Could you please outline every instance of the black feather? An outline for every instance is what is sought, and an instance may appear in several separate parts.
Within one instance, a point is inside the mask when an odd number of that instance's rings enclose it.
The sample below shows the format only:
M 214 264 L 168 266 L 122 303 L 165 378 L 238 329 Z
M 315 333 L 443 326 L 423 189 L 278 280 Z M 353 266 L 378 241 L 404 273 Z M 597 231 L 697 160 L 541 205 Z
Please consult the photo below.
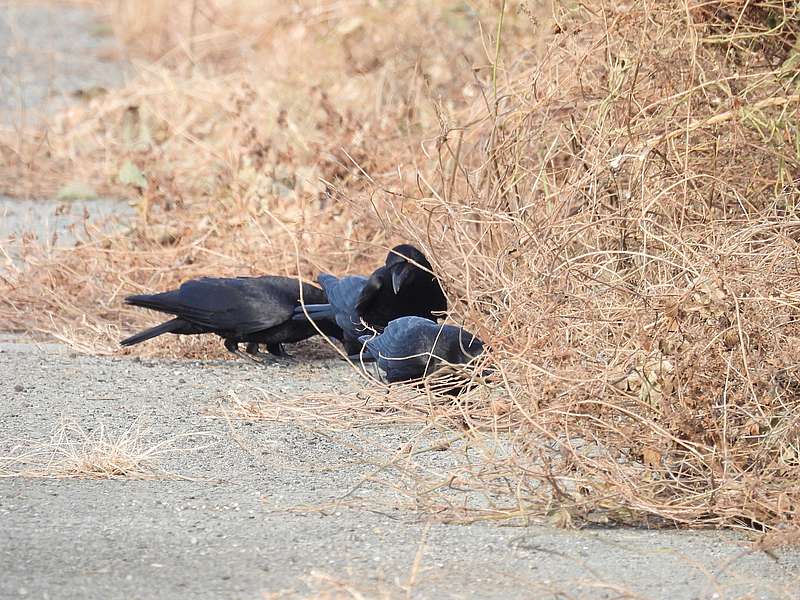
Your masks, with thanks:
M 418 316 L 435 321 L 440 314 L 447 311 L 447 301 L 438 279 L 432 274 L 432 266 L 422 252 L 413 246 L 406 244 L 395 246 L 388 255 L 384 266 L 374 271 L 365 284 L 356 303 L 356 314 L 374 329 L 381 330 L 392 320 L 405 316 Z
M 367 281 L 367 277 L 359 276 L 351 276 L 339 278 L 329 274 L 322 274 L 317 278 L 328 299 L 328 304 L 314 305 L 306 305 L 304 311 L 302 306 L 295 309 L 293 319 L 298 320 L 305 320 L 309 317 L 315 321 L 327 319 L 333 320 L 343 333 L 341 338 L 347 354 L 360 353 L 361 345 L 358 341 L 358 336 L 363 334 L 366 330 L 360 322 L 355 306 L 361 292 Z
M 123 346 L 131 346 L 166 333 L 183 334 L 187 334 L 204 333 L 199 328 L 193 326 L 179 318 L 175 318 L 154 327 L 145 330 L 125 339 L 119 343 Z
M 123 345 L 131 345 L 165 333 L 193 334 L 214 333 L 223 338 L 229 351 L 238 351 L 238 342 L 248 342 L 250 351 L 263 342 L 274 355 L 282 352 L 281 344 L 296 342 L 318 334 L 312 323 L 294 321 L 292 317 L 294 310 L 300 303 L 301 287 L 298 279 L 278 276 L 217 278 L 206 277 L 185 282 L 179 289 L 151 295 L 137 295 L 126 297 L 126 303 L 173 315 L 177 318 L 123 340 Z M 324 291 L 307 283 L 302 283 L 303 302 L 322 304 L 328 302 Z M 342 334 L 340 328 L 333 323 L 325 323 L 320 328 L 327 335 L 339 338 Z
M 421 378 L 435 371 L 445 364 L 466 364 L 484 351 L 483 342 L 462 328 L 452 325 L 442 325 L 430 320 L 414 316 L 393 319 L 380 335 L 372 336 L 365 335 L 359 338 L 368 354 L 377 361 L 379 368 L 386 372 L 388 382 L 410 381 Z

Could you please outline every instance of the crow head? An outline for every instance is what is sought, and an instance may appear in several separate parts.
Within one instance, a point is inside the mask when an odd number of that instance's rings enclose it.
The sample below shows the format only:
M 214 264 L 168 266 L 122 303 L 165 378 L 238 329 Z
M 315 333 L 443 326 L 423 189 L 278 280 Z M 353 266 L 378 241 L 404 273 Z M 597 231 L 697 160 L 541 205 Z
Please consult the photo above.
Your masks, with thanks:
M 397 294 L 406 282 L 410 279 L 427 276 L 432 279 L 431 271 L 432 266 L 422 252 L 412 245 L 406 244 L 402 244 L 393 248 L 389 253 L 386 259 L 385 266 L 391 277 L 393 292 Z
M 468 362 L 484 353 L 484 344 L 481 340 L 464 330 L 460 330 L 460 343 L 458 348 L 462 356 L 462 362 Z

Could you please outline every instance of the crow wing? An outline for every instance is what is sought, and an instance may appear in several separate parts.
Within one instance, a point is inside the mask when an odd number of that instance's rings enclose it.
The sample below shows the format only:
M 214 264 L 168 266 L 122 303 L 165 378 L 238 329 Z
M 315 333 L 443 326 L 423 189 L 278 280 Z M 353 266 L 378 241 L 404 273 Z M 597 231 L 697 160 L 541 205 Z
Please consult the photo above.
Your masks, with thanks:
M 379 367 L 385 371 L 390 382 L 401 381 L 423 377 L 435 359 L 429 356 L 441 327 L 434 322 L 420 317 L 403 317 L 390 322 L 382 334 L 374 337 L 362 336 L 358 339 L 367 346 L 368 350 L 378 363 Z
M 131 297 L 131 303 L 176 315 L 189 322 L 211 330 L 232 331 L 241 336 L 247 335 L 273 327 L 290 319 L 299 298 L 299 280 L 286 277 L 265 276 L 254 278 L 247 277 L 231 278 L 203 278 L 186 282 L 176 290 L 150 296 Z M 324 297 L 322 291 L 304 283 L 304 296 L 313 301 Z
M 345 332 L 354 337 L 363 332 L 359 317 L 355 307 L 360 294 L 367 282 L 367 278 L 362 276 L 350 276 L 339 279 L 329 275 L 317 278 L 325 290 L 335 315 L 336 322 Z

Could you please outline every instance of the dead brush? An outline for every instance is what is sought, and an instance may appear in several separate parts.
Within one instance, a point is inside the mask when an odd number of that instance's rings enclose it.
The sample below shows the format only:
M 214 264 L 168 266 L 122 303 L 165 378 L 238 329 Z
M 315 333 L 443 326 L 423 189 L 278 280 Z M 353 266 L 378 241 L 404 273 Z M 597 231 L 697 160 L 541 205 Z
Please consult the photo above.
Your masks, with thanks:
M 330 430 L 349 429 L 355 426 L 368 426 L 384 424 L 411 424 L 426 420 L 437 421 L 441 419 L 452 424 L 469 420 L 469 429 L 504 428 L 498 424 L 511 410 L 502 393 L 486 383 L 473 382 L 467 393 L 456 395 L 451 394 L 454 387 L 464 388 L 465 380 L 463 374 L 456 378 L 431 375 L 419 383 L 385 385 L 365 378 L 366 387 L 343 393 L 314 393 L 293 398 L 254 384 L 239 390 L 231 390 L 210 413 L 230 418 L 321 426 Z M 485 414 L 485 406 L 491 406 L 492 416 Z M 471 407 L 481 407 L 473 411 Z
M 78 424 L 62 420 L 54 430 L 49 440 L 44 442 L 26 441 L 14 442 L 6 456 L 0 456 L 0 477 L 119 479 L 152 479 L 175 478 L 179 476 L 162 469 L 159 462 L 167 455 L 188 450 L 176 444 L 180 436 L 160 442 L 147 441 L 148 433 L 135 423 L 118 434 L 109 433 L 102 423 L 93 431 L 85 429 Z
M 555 14 L 559 32 L 544 57 L 492 95 L 487 93 L 466 127 L 443 120 L 431 171 L 419 174 L 422 210 L 416 216 L 390 197 L 386 203 L 401 236 L 415 239 L 433 254 L 437 272 L 450 274 L 447 290 L 464 301 L 460 309 L 479 323 L 476 333 L 498 349 L 497 363 L 507 365 L 507 390 L 528 438 L 510 462 L 512 480 L 533 479 L 549 483 L 518 496 L 535 513 L 550 502 L 586 518 L 599 511 L 616 521 L 654 514 L 670 523 L 740 526 L 762 529 L 782 521 L 797 526 L 793 418 L 798 398 L 778 391 L 772 374 L 795 364 L 797 293 L 796 251 L 793 240 L 800 154 L 796 149 L 798 96 L 783 84 L 795 55 L 785 40 L 798 38 L 797 7 L 779 3 L 711 3 L 724 12 L 738 6 L 734 25 L 715 12 L 690 11 L 688 16 L 673 3 L 643 4 L 604 10 L 564 10 Z M 560 442 L 563 456 L 543 464 L 540 435 Z M 595 457 L 576 450 L 574 441 L 593 442 Z M 677 40 L 665 56 L 666 32 Z M 474 489 L 486 489 L 486 479 L 473 479 Z M 720 35 L 731 42 L 720 54 Z M 584 35 L 566 35 L 572 26 Z
M 790 1 L 637 2 L 595 6 L 589 3 L 504 3 L 472 13 L 444 0 L 416 8 L 315 2 L 270 10 L 220 1 L 198 2 L 174 11 L 182 26 L 170 28 L 154 20 L 146 29 L 168 41 L 169 61 L 147 65 L 132 85 L 65 114 L 49 133 L 25 141 L 4 134 L 0 148 L 0 172 L 12 191 L 54 189 L 61 181 L 87 178 L 99 192 L 125 192 L 138 204 L 140 215 L 128 233 L 44 257 L 3 281 L 0 318 L 14 327 L 54 332 L 76 343 L 112 350 L 114 328 L 141 324 L 144 317 L 120 306 L 123 294 L 165 287 L 202 274 L 363 272 L 396 240 L 415 242 L 429 256 L 460 321 L 490 346 L 502 397 L 448 406 L 443 424 L 489 450 L 423 489 L 428 507 L 451 492 L 451 482 L 492 499 L 491 512 L 447 504 L 459 518 L 525 518 L 549 514 L 576 525 L 593 520 L 664 525 L 741 527 L 758 530 L 798 526 L 800 500 L 796 387 L 785 374 L 795 371 L 800 309 L 798 251 L 800 156 L 797 74 L 798 6 Z M 402 418 L 430 419 L 439 408 L 422 400 L 386 395 Z M 328 406 L 321 396 L 311 403 L 335 417 L 349 410 L 378 422 L 375 411 L 361 412 L 353 395 Z M 147 187 L 121 186 L 117 172 L 129 160 L 146 176 Z M 209 353 L 200 341 L 186 347 L 151 345 L 152 353 Z M 240 407 L 280 418 L 276 406 Z M 312 416 L 299 403 L 287 412 Z M 511 450 L 491 452 L 496 438 Z M 500 419 L 505 433 L 490 429 Z

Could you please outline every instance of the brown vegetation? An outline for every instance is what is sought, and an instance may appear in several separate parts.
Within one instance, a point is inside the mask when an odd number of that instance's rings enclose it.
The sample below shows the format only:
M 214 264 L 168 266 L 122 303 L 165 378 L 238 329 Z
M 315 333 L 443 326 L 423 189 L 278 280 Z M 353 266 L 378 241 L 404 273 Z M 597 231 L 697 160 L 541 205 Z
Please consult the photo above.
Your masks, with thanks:
M 800 340 L 798 278 L 800 8 L 794 2 L 742 0 L 603 2 L 288 2 L 197 0 L 168 4 L 152 0 L 134 14 L 119 3 L 109 16 L 139 68 L 130 84 L 59 117 L 47 135 L 1 141 L 0 172 L 13 193 L 46 193 L 75 178 L 136 200 L 140 215 L 126 235 L 97 238 L 54 255 L 28 243 L 26 268 L 3 283 L 0 319 L 67 338 L 79 347 L 111 352 L 120 331 L 146 319 L 120 305 L 124 293 L 163 288 L 200 274 L 355 272 L 372 268 L 397 240 L 415 241 L 430 257 L 454 306 L 454 316 L 491 344 L 498 373 L 494 387 L 467 394 L 441 416 L 432 406 L 426 417 L 471 431 L 512 431 L 513 449 L 459 475 L 461 484 L 488 490 L 510 515 L 551 513 L 571 523 L 602 512 L 610 520 L 767 528 L 800 524 L 800 402 L 796 352 Z M 127 160 L 146 176 L 146 185 L 120 184 L 119 171 Z M 217 352 L 217 347 L 190 340 L 179 352 Z M 164 355 L 177 347 L 171 343 L 152 346 Z
M 0 477 L 71 478 L 116 479 L 154 479 L 179 477 L 163 470 L 158 464 L 167 454 L 178 452 L 185 452 L 192 449 L 180 447 L 178 437 L 166 441 L 144 443 L 149 434 L 136 423 L 120 433 L 109 433 L 102 423 L 93 431 L 87 431 L 76 424 L 62 420 L 53 431 L 48 441 L 17 440 L 6 455 L 0 456 Z

